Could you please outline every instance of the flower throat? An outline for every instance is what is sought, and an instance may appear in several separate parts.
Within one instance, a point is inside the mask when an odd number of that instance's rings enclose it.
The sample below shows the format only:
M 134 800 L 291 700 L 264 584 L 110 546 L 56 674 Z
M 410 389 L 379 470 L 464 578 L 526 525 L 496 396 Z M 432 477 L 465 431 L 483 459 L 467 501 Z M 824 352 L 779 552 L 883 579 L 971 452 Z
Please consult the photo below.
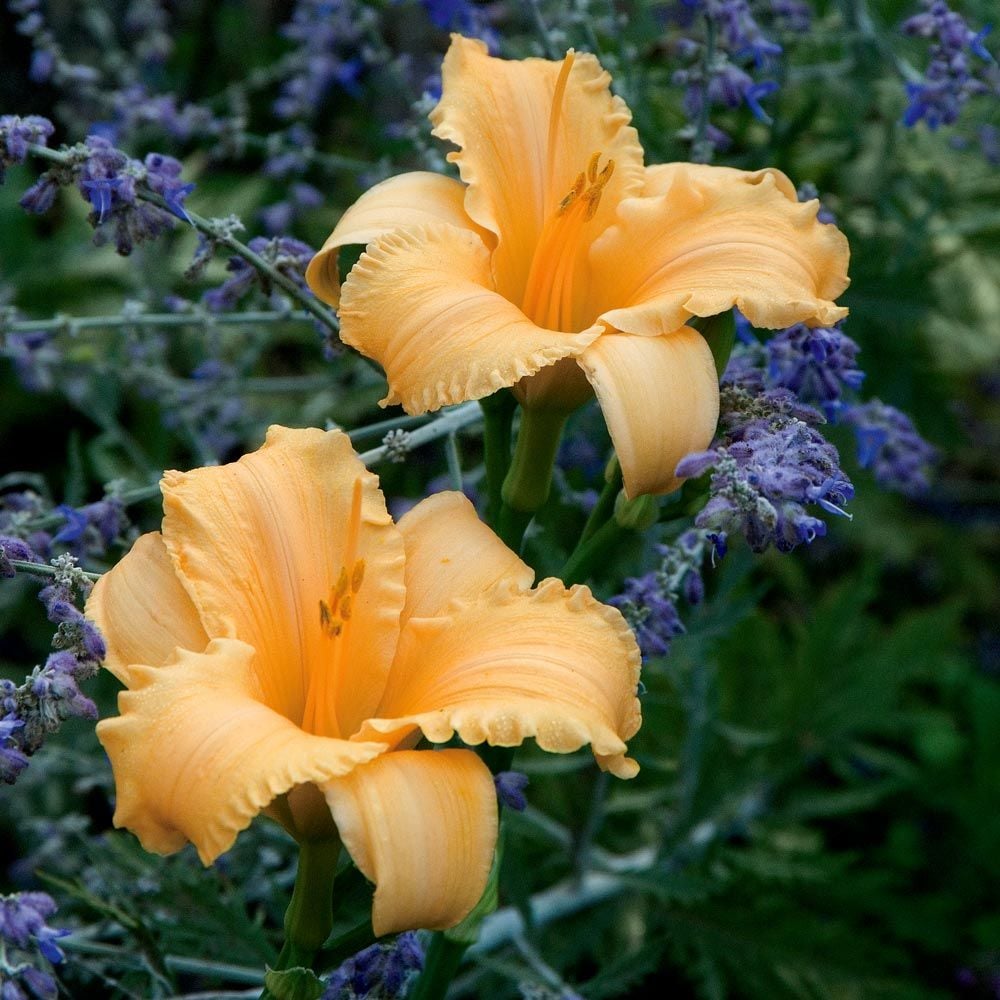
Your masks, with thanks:
M 577 266 L 577 253 L 584 227 L 596 214 L 603 191 L 614 171 L 614 160 L 610 160 L 599 170 L 601 152 L 592 154 L 585 170 L 579 173 L 570 189 L 555 207 L 545 204 L 546 217 L 532 260 L 523 297 L 522 310 L 533 322 L 547 329 L 569 331 L 574 329 L 574 288 Z M 567 83 L 576 56 L 571 50 L 565 57 L 555 86 L 549 120 L 547 148 L 547 191 L 552 191 L 555 181 L 556 147 Z

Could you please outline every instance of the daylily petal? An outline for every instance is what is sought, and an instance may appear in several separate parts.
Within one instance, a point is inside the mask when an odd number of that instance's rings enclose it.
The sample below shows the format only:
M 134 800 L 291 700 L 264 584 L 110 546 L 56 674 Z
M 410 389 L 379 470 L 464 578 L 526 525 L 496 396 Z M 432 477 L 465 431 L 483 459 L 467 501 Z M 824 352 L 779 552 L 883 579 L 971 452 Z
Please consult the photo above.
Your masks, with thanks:
M 585 586 L 566 590 L 559 580 L 550 578 L 528 593 L 508 580 L 473 602 L 457 606 L 445 617 L 409 620 L 404 627 L 397 656 L 378 715 L 363 726 L 359 738 L 398 741 L 418 726 L 432 742 L 445 742 L 457 732 L 465 743 L 515 746 L 533 735 L 543 750 L 570 753 L 589 742 L 600 766 L 621 777 L 633 777 L 639 767 L 625 756 L 625 741 L 639 729 L 640 713 L 636 693 L 640 657 L 632 634 L 618 611 L 598 603 Z
M 323 786 L 342 841 L 363 874 L 376 884 L 372 917 L 375 935 L 415 928 L 444 929 L 461 921 L 477 903 L 487 882 L 496 842 L 498 823 L 496 795 L 490 771 L 472 751 L 455 749 L 440 751 L 400 751 L 379 758 Z
M 621 465 L 626 494 L 631 497 L 646 493 L 667 493 L 681 483 L 674 473 L 678 461 L 690 452 L 707 448 L 715 432 L 719 410 L 719 380 L 711 351 L 702 335 L 687 326 L 659 338 L 610 333 L 601 337 L 577 359 L 594 388 Z
M 395 231 L 371 243 L 345 282 L 340 310 L 342 340 L 383 365 L 390 387 L 382 405 L 401 403 L 408 413 L 419 414 L 447 404 L 484 397 L 554 362 L 579 353 L 600 334 L 597 326 L 578 334 L 546 330 L 529 321 L 520 309 L 492 290 L 489 250 L 474 233 L 448 225 L 438 224 Z
M 380 236 L 400 228 L 434 222 L 441 222 L 475 231 L 485 240 L 493 240 L 492 236 L 471 221 L 464 208 L 465 184 L 447 176 L 422 171 L 406 173 L 384 180 L 367 191 L 343 214 L 330 236 L 308 266 L 305 277 L 317 297 L 335 306 L 339 303 L 340 289 L 338 254 L 341 247 L 354 244 L 366 245 Z
M 466 209 L 474 221 L 499 237 L 494 264 L 498 290 L 513 301 L 521 302 L 533 253 L 547 216 L 554 212 L 595 153 L 601 153 L 601 165 L 613 158 L 616 166 L 589 229 L 598 234 L 612 221 L 618 201 L 642 190 L 642 151 L 625 102 L 610 93 L 610 77 L 591 54 L 572 54 L 568 78 L 559 83 L 564 62 L 529 59 L 514 61 L 492 58 L 483 42 L 454 35 L 442 67 L 442 98 L 430 115 L 435 135 L 458 145 L 461 151 L 449 154 L 468 186 Z M 549 127 L 557 105 L 554 131 Z
M 474 507 L 462 493 L 441 492 L 424 499 L 402 517 L 398 524 L 404 540 L 406 558 L 405 577 L 406 599 L 402 617 L 404 623 L 412 617 L 429 617 L 443 614 L 454 599 L 472 600 L 503 580 L 512 580 L 520 590 L 530 588 L 535 573 L 485 525 L 480 521 Z
M 799 204 L 772 171 L 749 174 L 726 170 L 718 181 L 706 181 L 705 166 L 695 170 L 675 169 L 667 192 L 657 197 L 628 199 L 619 206 L 618 221 L 592 247 L 591 315 L 597 315 L 611 327 L 625 332 L 656 336 L 674 331 L 692 316 L 712 316 L 736 305 L 756 327 L 783 328 L 801 321 L 816 325 L 833 324 L 848 312 L 831 301 L 847 288 L 848 245 L 836 226 L 817 223 L 818 202 Z
M 654 197 L 666 194 L 679 176 L 688 180 L 695 180 L 700 184 L 723 185 L 735 183 L 758 183 L 760 177 L 766 174 L 771 175 L 777 188 L 791 201 L 798 201 L 796 188 L 789 178 L 782 172 L 774 168 L 766 168 L 756 171 L 744 171 L 736 168 L 678 161 L 662 164 L 647 165 L 644 170 L 644 184 L 641 197 Z
M 233 464 L 165 474 L 163 536 L 181 580 L 199 611 L 209 636 L 239 638 L 258 650 L 257 667 L 266 704 L 289 719 L 325 736 L 349 735 L 377 704 L 394 653 L 403 594 L 403 540 L 389 518 L 375 477 L 358 461 L 346 433 L 271 427 L 264 447 Z M 365 562 L 360 588 L 352 596 L 351 622 L 335 640 L 323 626 L 320 601 L 331 603 L 330 593 L 345 572 L 350 579 L 359 559 Z M 308 711 L 319 711 L 313 722 L 306 715 Z
M 159 666 L 172 659 L 176 646 L 201 653 L 209 642 L 196 608 L 178 579 L 159 531 L 140 536 L 112 572 L 101 575 L 88 599 L 85 612 L 98 626 L 106 640 L 107 652 L 104 664 L 121 682 L 129 683 L 130 665 L 138 663 Z
M 96 731 L 112 762 L 117 792 L 115 825 L 133 830 L 147 850 L 170 854 L 191 840 L 206 866 L 231 846 L 239 832 L 274 798 L 300 784 L 328 781 L 385 752 L 385 744 L 347 741 L 311 735 L 261 703 L 254 649 L 239 640 L 213 639 L 203 654 L 179 650 L 174 661 L 157 667 L 134 665 L 130 672 L 130 689 L 119 694 L 120 716 L 99 722 Z

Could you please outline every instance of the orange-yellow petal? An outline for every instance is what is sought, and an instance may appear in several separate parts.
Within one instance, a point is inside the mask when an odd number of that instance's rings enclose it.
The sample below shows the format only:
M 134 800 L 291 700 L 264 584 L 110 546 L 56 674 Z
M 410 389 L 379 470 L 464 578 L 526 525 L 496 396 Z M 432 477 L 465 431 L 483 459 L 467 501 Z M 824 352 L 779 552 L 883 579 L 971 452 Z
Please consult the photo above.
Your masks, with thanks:
M 670 492 L 681 483 L 674 472 L 679 460 L 689 453 L 707 448 L 714 434 L 719 414 L 719 382 L 712 354 L 703 336 L 688 326 L 659 338 L 611 333 L 602 336 L 577 359 L 594 388 L 621 465 L 626 493 L 629 497 Z
M 465 207 L 474 221 L 500 238 L 493 260 L 498 290 L 513 301 L 521 302 L 533 253 L 546 218 L 554 212 L 596 152 L 601 154 L 601 165 L 614 159 L 614 172 L 602 195 L 596 215 L 587 226 L 598 234 L 612 221 L 618 201 L 642 190 L 642 151 L 625 102 L 610 93 L 610 77 L 591 54 L 571 54 L 568 77 L 559 78 L 566 62 L 536 59 L 504 60 L 490 56 L 483 42 L 454 35 L 442 67 L 442 98 L 430 115 L 435 135 L 458 145 L 461 151 L 450 154 L 468 187 Z
M 107 654 L 104 664 L 119 680 L 129 683 L 129 666 L 136 663 L 159 666 L 173 658 L 175 646 L 201 653 L 209 641 L 194 605 L 178 579 L 160 533 L 155 532 L 140 536 L 126 556 L 110 571 L 101 576 L 87 601 L 86 613 L 99 627 L 107 643 Z
M 175 661 L 156 667 L 133 665 L 130 672 L 130 689 L 119 694 L 120 716 L 100 721 L 96 731 L 113 765 L 117 794 L 115 825 L 132 830 L 148 851 L 171 854 L 190 840 L 206 865 L 230 847 L 241 830 L 277 796 L 303 783 L 323 782 L 345 773 L 385 751 L 385 744 L 341 740 L 309 735 L 262 703 L 254 650 L 243 642 L 217 638 L 201 654 L 178 650 Z
M 626 742 L 639 728 L 640 714 L 636 693 L 639 671 L 639 653 L 632 634 L 618 611 L 597 602 L 586 587 L 564 588 L 559 580 L 547 579 L 534 591 L 525 592 L 507 580 L 471 603 L 458 602 L 446 617 L 408 620 L 403 630 L 397 655 L 378 717 L 368 721 L 359 734 L 361 738 L 400 740 L 418 726 L 432 742 L 446 742 L 456 732 L 466 743 L 514 746 L 533 736 L 544 750 L 569 753 L 589 743 L 600 765 L 620 777 L 632 777 L 639 768 L 625 756 Z
M 463 494 L 455 492 L 441 492 L 424 499 L 400 519 L 398 526 L 403 536 L 406 556 L 405 578 L 406 600 L 402 617 L 403 623 L 412 617 L 429 617 L 443 614 L 454 598 L 472 600 L 503 580 L 512 580 L 520 590 L 530 588 L 535 572 L 500 540 L 492 530 L 481 522 L 473 506 Z
M 376 885 L 372 921 L 376 936 L 414 928 L 445 929 L 461 921 L 477 903 L 487 883 L 497 837 L 498 818 L 495 789 L 489 770 L 472 751 L 455 749 L 442 751 L 402 751 L 389 753 L 323 786 L 342 841 L 363 874 Z
M 271 427 L 264 447 L 233 464 L 165 474 L 163 537 L 181 579 L 198 610 L 209 636 L 243 639 L 258 651 L 256 665 L 267 704 L 290 720 L 322 735 L 349 736 L 377 704 L 395 650 L 403 593 L 403 540 L 389 517 L 375 476 L 365 470 L 344 433 Z M 332 593 L 342 578 L 351 594 L 351 617 L 339 636 L 330 637 L 337 616 Z M 360 559 L 365 563 L 357 590 L 351 581 Z M 320 601 L 333 610 L 325 627 Z
M 777 188 L 792 201 L 798 201 L 796 188 L 789 178 L 782 172 L 774 168 L 767 168 L 757 171 L 744 171 L 736 168 L 678 161 L 662 164 L 647 165 L 644 170 L 644 182 L 642 197 L 660 196 L 668 192 L 678 176 L 682 176 L 689 180 L 695 179 L 700 183 L 717 185 L 743 182 L 756 183 L 763 174 L 771 175 Z
M 444 223 L 395 231 L 371 243 L 345 282 L 341 303 L 341 339 L 379 362 L 386 372 L 390 390 L 382 405 L 401 403 L 407 412 L 417 414 L 449 404 L 483 397 L 565 357 L 576 355 L 599 335 L 599 327 L 572 334 L 542 329 L 529 321 L 519 309 L 493 290 L 489 251 L 476 234 Z
M 847 286 L 848 245 L 837 227 L 817 222 L 818 202 L 797 203 L 785 180 L 775 172 L 744 173 L 724 168 L 683 169 L 678 165 L 670 174 L 667 191 L 656 197 L 628 199 L 619 206 L 618 221 L 591 247 L 592 280 L 589 313 L 624 332 L 656 336 L 676 330 L 691 316 L 712 316 L 736 305 L 755 326 L 774 329 L 802 321 L 814 325 L 833 324 L 848 312 L 832 302 Z M 708 169 L 721 169 L 721 175 L 705 174 Z
M 484 238 L 493 240 L 485 231 L 474 225 L 467 215 L 464 208 L 465 184 L 444 175 L 421 171 L 405 173 L 380 182 L 363 194 L 342 216 L 330 236 L 308 266 L 305 277 L 317 297 L 333 305 L 338 305 L 340 293 L 338 254 L 341 247 L 354 244 L 366 245 L 380 236 L 400 228 L 434 222 L 442 222 L 476 231 Z

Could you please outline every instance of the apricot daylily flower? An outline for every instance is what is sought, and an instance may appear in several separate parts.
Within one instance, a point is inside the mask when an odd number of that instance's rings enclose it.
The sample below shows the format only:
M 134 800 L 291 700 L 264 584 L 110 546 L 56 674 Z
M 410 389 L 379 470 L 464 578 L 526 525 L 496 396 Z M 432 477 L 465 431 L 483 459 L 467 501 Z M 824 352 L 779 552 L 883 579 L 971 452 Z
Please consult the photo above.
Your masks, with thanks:
M 266 812 L 302 841 L 339 836 L 362 872 L 376 884 L 372 921 L 377 934 L 412 927 L 449 927 L 466 915 L 483 891 L 498 834 L 496 798 L 490 772 L 471 749 L 413 750 L 419 739 L 515 746 L 531 735 L 546 751 L 569 752 L 589 742 L 600 766 L 623 778 L 637 772 L 623 742 L 638 730 L 638 650 L 620 613 L 597 602 L 585 587 L 567 588 L 552 578 L 529 590 L 534 573 L 483 524 L 462 494 L 440 493 L 421 502 L 394 525 L 374 476 L 366 471 L 343 433 L 273 427 L 263 448 L 231 465 L 165 474 L 163 531 L 145 535 L 95 587 L 86 609 L 108 639 L 107 665 L 128 689 L 119 695 L 120 716 L 100 722 L 97 732 L 112 761 L 117 789 L 116 825 L 130 828 L 148 850 L 169 854 L 191 840 L 207 865 L 228 848 L 257 813 Z
M 477 41 L 454 36 L 443 66 L 443 96 L 431 115 L 435 135 L 460 147 L 448 157 L 458 165 L 461 181 L 428 172 L 405 173 L 374 186 L 347 210 L 307 272 L 309 283 L 319 297 L 340 307 L 343 340 L 383 364 L 390 386 L 383 404 L 398 403 L 414 414 L 512 386 L 528 407 L 572 409 L 595 391 L 619 457 L 628 494 L 669 491 L 677 485 L 674 469 L 682 455 L 707 447 L 718 419 L 718 381 L 709 347 L 686 320 L 715 315 L 737 305 L 755 326 L 829 325 L 847 313 L 832 302 L 846 287 L 847 243 L 835 226 L 817 223 L 818 201 L 799 205 L 792 183 L 776 169 L 753 172 L 681 163 L 647 166 L 626 104 L 609 92 L 610 77 L 592 55 L 569 52 L 563 61 L 496 59 Z M 337 254 L 347 244 L 368 244 L 340 293 Z

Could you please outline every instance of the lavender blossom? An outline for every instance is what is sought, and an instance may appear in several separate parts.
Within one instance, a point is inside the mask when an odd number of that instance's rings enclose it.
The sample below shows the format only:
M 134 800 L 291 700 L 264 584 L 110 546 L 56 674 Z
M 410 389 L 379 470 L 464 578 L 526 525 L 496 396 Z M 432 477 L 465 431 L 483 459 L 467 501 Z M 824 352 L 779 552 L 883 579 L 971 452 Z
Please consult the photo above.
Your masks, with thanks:
M 55 942 L 69 934 L 69 930 L 57 929 L 49 926 L 46 921 L 56 912 L 56 904 L 48 894 L 40 892 L 24 892 L 0 897 L 0 996 L 5 1000 L 27 1000 L 28 996 L 43 1000 L 56 1000 L 59 990 L 49 970 L 51 965 L 63 962 L 66 956 Z
M 30 144 L 45 146 L 55 127 L 47 118 L 34 115 L 23 117 L 3 114 L 0 118 L 0 183 L 3 183 L 5 167 L 24 162 L 28 154 Z
M 0 729 L 0 780 L 12 784 L 26 765 L 29 757 L 39 749 L 47 736 L 59 728 L 64 720 L 72 716 L 96 719 L 97 712 L 95 704 L 81 692 L 79 684 L 95 675 L 106 652 L 104 640 L 94 624 L 84 617 L 75 604 L 76 595 L 89 591 L 90 583 L 76 566 L 73 556 L 66 554 L 52 561 L 56 571 L 53 582 L 40 591 L 39 598 L 45 606 L 49 620 L 58 625 L 53 641 L 54 652 L 19 685 L 7 680 L 0 680 L 0 709 L 4 713 Z
M 804 324 L 797 324 L 773 335 L 766 345 L 767 362 L 766 387 L 788 389 L 804 402 L 819 406 L 828 418 L 833 419 L 842 407 L 842 400 L 845 390 L 859 390 L 865 374 L 855 365 L 859 346 L 838 327 L 808 327 Z
M 709 121 L 712 108 L 718 106 L 734 109 L 744 104 L 759 121 L 770 125 L 771 119 L 761 101 L 778 90 L 778 84 L 773 80 L 756 78 L 754 74 L 767 68 L 782 52 L 782 47 L 766 35 L 755 18 L 747 0 L 679 0 L 674 10 L 675 18 L 686 33 L 675 46 L 676 54 L 691 64 L 674 72 L 673 82 L 685 88 L 683 103 L 685 112 L 692 124 L 681 132 L 682 136 L 693 141 L 692 158 L 708 161 L 715 149 L 725 148 L 729 141 L 728 136 Z
M 688 530 L 674 544 L 658 546 L 661 560 L 659 568 L 640 577 L 627 579 L 622 593 L 612 598 L 609 603 L 619 609 L 635 633 L 643 659 L 667 655 L 673 639 L 686 631 L 677 608 L 682 597 L 691 605 L 697 605 L 704 597 L 704 584 L 700 571 L 707 553 L 718 551 L 713 533 L 702 530 Z
M 423 967 L 424 950 L 417 933 L 404 931 L 390 944 L 375 943 L 346 961 L 328 977 L 321 1000 L 394 1000 L 404 995 L 409 980 Z
M 906 34 L 931 40 L 930 60 L 922 80 L 906 84 L 909 104 L 903 116 L 903 124 L 911 128 L 923 120 L 931 130 L 954 123 L 971 96 L 991 92 L 1000 93 L 995 71 L 996 63 L 983 41 L 989 29 L 975 32 L 961 15 L 950 9 L 946 0 L 923 0 L 924 12 L 907 19 L 900 29 Z M 995 72 L 989 79 L 978 64 L 986 64 Z
M 510 770 L 498 772 L 493 778 L 500 804 L 519 812 L 524 810 L 528 804 L 524 791 L 529 783 L 528 775 L 517 771 Z
M 850 407 L 843 415 L 844 422 L 853 428 L 857 443 L 857 459 L 862 468 L 870 468 L 880 486 L 912 497 L 921 495 L 929 489 L 930 470 L 937 456 L 937 451 L 920 436 L 909 417 L 895 408 L 875 399 Z
M 273 107 L 276 116 L 285 120 L 311 119 L 331 90 L 337 87 L 352 95 L 360 93 L 360 78 L 367 67 L 381 60 L 372 45 L 366 44 L 376 16 L 369 6 L 349 0 L 297 0 L 291 21 L 282 27 L 281 33 L 297 46 L 290 58 L 295 70 L 282 85 L 280 94 Z
M 264 276 L 241 257 L 232 256 L 226 267 L 233 275 L 220 286 L 205 293 L 202 302 L 212 312 L 229 311 L 256 286 L 268 293 L 272 292 Z M 248 245 L 250 250 L 262 256 L 278 270 L 304 288 L 304 272 L 315 251 L 307 244 L 289 237 L 278 237 L 270 239 L 256 236 Z
M 728 385 L 722 389 L 721 441 L 712 449 L 686 456 L 678 465 L 677 475 L 694 478 L 712 469 L 708 502 L 695 519 L 695 525 L 724 539 L 735 530 L 743 533 L 754 552 L 761 552 L 773 544 L 782 552 L 826 534 L 825 522 L 805 509 L 807 505 L 816 505 L 824 512 L 845 515 L 843 507 L 853 496 L 853 486 L 841 469 L 837 450 L 810 425 L 823 421 L 820 414 L 799 402 L 787 389 L 776 389 L 755 397 L 739 387 Z

